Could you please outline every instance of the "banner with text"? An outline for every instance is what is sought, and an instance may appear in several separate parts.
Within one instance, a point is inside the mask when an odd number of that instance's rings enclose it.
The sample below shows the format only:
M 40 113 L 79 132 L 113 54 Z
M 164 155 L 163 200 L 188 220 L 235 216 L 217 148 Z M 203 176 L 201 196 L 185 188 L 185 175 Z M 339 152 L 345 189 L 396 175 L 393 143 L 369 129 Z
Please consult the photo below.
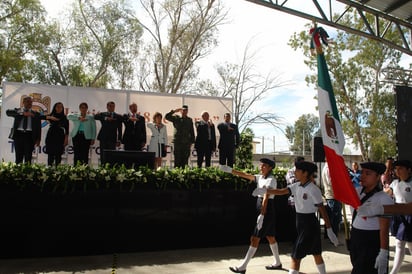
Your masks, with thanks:
M 215 125 L 223 121 L 223 115 L 227 112 L 232 113 L 232 106 L 233 102 L 231 98 L 177 94 L 166 94 L 125 90 L 72 87 L 66 86 L 57 86 L 8 82 L 3 82 L 3 89 L 2 104 L 0 122 L 0 158 L 4 161 L 14 161 L 14 149 L 13 140 L 9 139 L 8 135 L 13 124 L 13 118 L 6 115 L 6 110 L 22 106 L 22 98 L 26 96 L 33 96 L 33 109 L 45 113 L 50 113 L 53 106 L 56 102 L 62 102 L 65 108 L 66 114 L 73 113 L 78 113 L 78 107 L 81 102 L 86 102 L 89 107 L 89 112 L 93 114 L 106 111 L 106 103 L 110 101 L 115 102 L 116 106 L 115 111 L 121 114 L 128 113 L 128 105 L 134 102 L 138 105 L 138 112 L 145 117 L 147 123 L 152 121 L 153 114 L 156 112 L 162 113 L 163 117 L 171 110 L 178 108 L 185 104 L 189 106 L 189 115 L 194 121 L 199 120 L 203 111 L 208 111 L 211 119 Z M 47 163 L 47 154 L 45 154 L 44 140 L 48 129 L 48 125 L 47 121 L 43 121 L 42 126 L 42 140 L 40 146 L 36 148 L 34 152 L 35 158 L 34 162 L 43 163 Z M 90 150 L 90 163 L 95 166 L 98 164 L 100 154 L 98 140 Z M 71 138 L 69 138 L 69 144 L 66 149 L 62 162 L 71 164 L 73 161 L 73 151 Z M 170 152 L 172 148 L 173 124 L 164 119 L 167 129 Z M 96 120 L 97 132 L 100 130 L 100 122 Z M 147 140 L 149 141 L 151 131 L 147 129 Z M 166 160 L 170 161 L 172 156 L 169 152 Z M 219 131 L 215 130 L 218 136 Z M 70 131 L 72 126 L 70 123 Z

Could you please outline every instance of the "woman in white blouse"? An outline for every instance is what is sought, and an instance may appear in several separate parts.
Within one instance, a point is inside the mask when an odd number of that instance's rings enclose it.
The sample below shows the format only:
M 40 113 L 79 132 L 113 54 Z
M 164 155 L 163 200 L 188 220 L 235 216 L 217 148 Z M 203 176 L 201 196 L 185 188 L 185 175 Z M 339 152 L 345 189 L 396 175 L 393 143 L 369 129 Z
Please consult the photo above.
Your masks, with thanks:
M 155 152 L 155 168 L 161 167 L 162 163 L 162 157 L 165 157 L 167 153 L 166 149 L 167 141 L 167 133 L 166 126 L 162 122 L 162 113 L 156 112 L 153 117 L 153 123 L 147 123 L 147 127 L 152 131 L 152 137 L 151 135 L 148 151 L 151 152 Z

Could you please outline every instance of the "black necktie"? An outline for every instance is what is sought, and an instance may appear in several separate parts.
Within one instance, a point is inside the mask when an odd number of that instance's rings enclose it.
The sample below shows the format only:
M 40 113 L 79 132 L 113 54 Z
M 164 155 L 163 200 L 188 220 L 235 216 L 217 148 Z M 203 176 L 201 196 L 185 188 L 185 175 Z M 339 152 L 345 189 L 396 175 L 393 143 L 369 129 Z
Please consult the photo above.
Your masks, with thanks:
M 28 121 L 27 116 L 24 116 L 23 121 L 23 130 L 26 130 L 27 128 Z

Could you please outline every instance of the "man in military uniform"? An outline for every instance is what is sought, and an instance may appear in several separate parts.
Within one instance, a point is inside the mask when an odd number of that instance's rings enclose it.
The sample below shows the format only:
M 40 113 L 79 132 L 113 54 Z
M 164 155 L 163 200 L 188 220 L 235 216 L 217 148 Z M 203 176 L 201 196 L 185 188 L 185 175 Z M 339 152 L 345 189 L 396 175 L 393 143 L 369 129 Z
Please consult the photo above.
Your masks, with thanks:
M 174 167 L 184 167 L 188 165 L 188 161 L 190 154 L 190 149 L 195 140 L 193 121 L 192 118 L 188 117 L 188 105 L 183 105 L 182 107 L 171 111 L 165 115 L 166 120 L 172 122 L 175 129 L 173 141 L 174 145 Z M 174 114 L 180 112 L 181 116 Z

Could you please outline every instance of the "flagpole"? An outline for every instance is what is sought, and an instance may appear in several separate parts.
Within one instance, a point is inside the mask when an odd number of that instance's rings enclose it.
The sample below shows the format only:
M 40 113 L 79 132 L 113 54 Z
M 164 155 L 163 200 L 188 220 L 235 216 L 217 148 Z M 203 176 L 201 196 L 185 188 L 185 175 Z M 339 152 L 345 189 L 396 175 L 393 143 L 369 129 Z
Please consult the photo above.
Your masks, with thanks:
M 309 31 L 312 35 L 311 45 L 311 49 L 317 53 L 318 73 L 318 105 L 321 127 L 323 143 L 325 154 L 329 167 L 335 199 L 347 204 L 356 209 L 360 204 L 360 199 L 349 177 L 343 156 L 343 150 L 345 143 L 343 132 L 340 121 L 332 84 L 328 71 L 326 60 L 322 49 L 321 42 L 327 45 L 329 41 L 328 36 L 323 28 L 319 27 Z
M 361 205 L 358 194 L 349 177 L 343 156 L 343 149 L 345 144 L 345 140 L 342 129 L 331 80 L 329 74 L 325 57 L 322 48 L 322 43 L 328 46 L 328 35 L 324 29 L 320 27 L 310 29 L 312 35 L 311 46 L 312 53 L 317 53 L 318 75 L 318 100 L 319 116 L 321 124 L 322 137 L 326 157 L 329 167 L 332 184 L 332 188 L 334 192 L 335 199 L 341 202 L 343 209 L 345 235 L 345 239 L 348 250 L 349 248 L 350 234 L 348 226 L 345 203 L 356 209 Z

